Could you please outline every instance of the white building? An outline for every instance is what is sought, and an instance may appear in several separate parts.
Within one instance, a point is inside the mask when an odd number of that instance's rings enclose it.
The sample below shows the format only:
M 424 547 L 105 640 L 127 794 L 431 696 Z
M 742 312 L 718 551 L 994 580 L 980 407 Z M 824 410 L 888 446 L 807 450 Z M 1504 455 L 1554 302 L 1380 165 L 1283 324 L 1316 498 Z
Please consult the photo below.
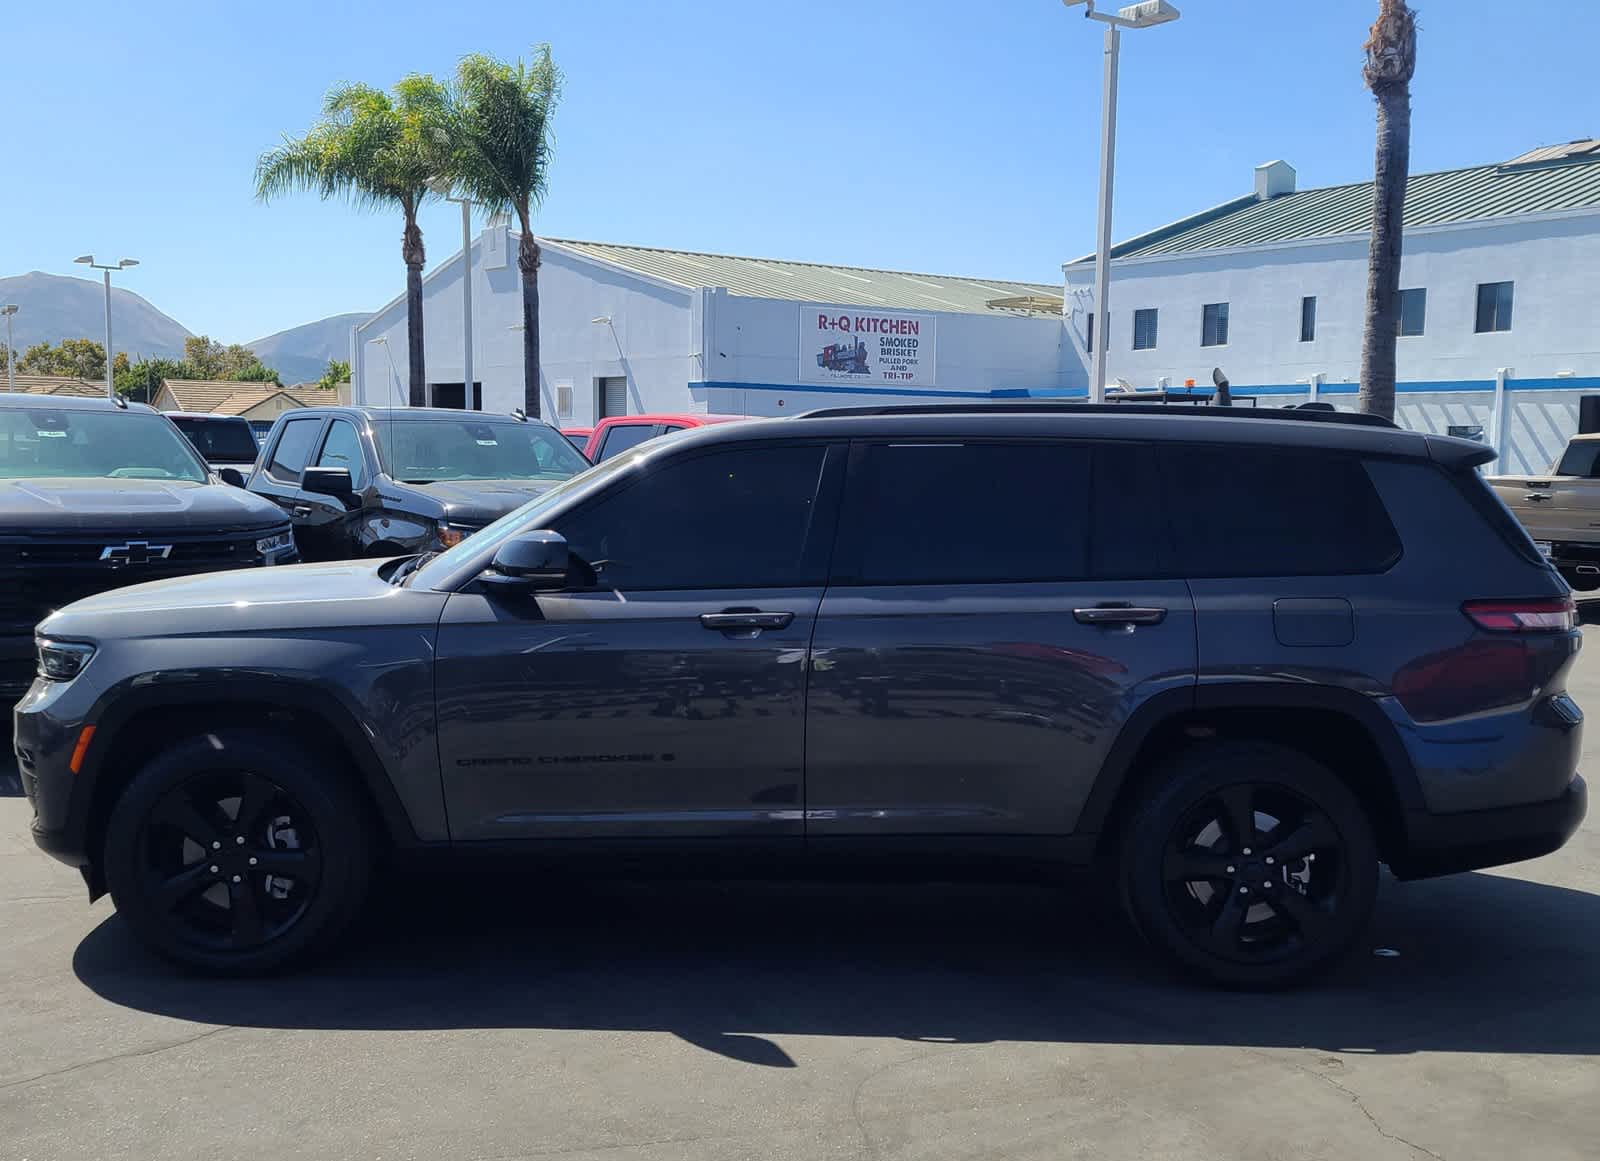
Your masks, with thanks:
M 1406 199 L 1397 417 L 1406 427 L 1469 434 L 1478 429 L 1502 451 L 1502 471 L 1543 471 L 1576 427 L 1579 395 L 1600 390 L 1600 140 L 1533 151 L 1503 164 L 1411 176 Z M 1196 381 L 1209 389 L 1213 367 L 1222 367 L 1238 393 L 1258 395 L 1262 405 L 1319 399 L 1353 406 L 1360 361 L 1372 196 L 1372 183 L 1297 191 L 1294 169 L 1279 160 L 1257 168 L 1254 192 L 1114 246 L 1110 326 L 1094 324 L 1094 256 L 1067 265 L 1064 319 L 1076 367 L 1068 382 L 1087 382 L 1090 341 L 1108 340 L 1108 376 L 1144 388 Z
M 1058 287 L 679 252 L 541 238 L 540 299 L 542 415 L 563 426 L 588 426 L 604 414 L 693 411 L 774 415 L 845 403 L 1057 394 L 1084 381 L 1065 345 Z M 475 395 L 463 391 L 462 262 L 458 252 L 424 279 L 426 373 L 437 403 L 505 412 L 523 404 L 521 305 L 516 233 L 492 224 L 472 244 Z M 406 314 L 402 295 L 352 332 L 352 367 L 357 401 L 405 402 Z

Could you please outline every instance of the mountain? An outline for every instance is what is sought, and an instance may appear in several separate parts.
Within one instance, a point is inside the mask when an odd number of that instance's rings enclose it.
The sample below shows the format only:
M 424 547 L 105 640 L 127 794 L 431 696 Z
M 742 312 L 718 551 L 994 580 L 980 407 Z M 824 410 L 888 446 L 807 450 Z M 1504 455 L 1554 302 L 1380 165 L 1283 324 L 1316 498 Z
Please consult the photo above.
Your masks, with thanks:
M 284 383 L 312 381 L 321 377 L 330 359 L 349 360 L 350 328 L 366 320 L 371 315 L 363 312 L 336 315 L 286 330 L 246 344 L 253 350 L 262 363 L 276 369 Z
M 19 351 L 39 342 L 85 337 L 104 341 L 104 288 L 100 281 L 35 272 L 0 279 L 0 304 L 16 304 L 19 309 L 13 318 L 14 342 Z M 114 285 L 112 292 L 113 339 L 116 349 L 134 357 L 151 356 L 181 357 L 188 330 L 135 293 Z M 0 327 L 0 343 L 5 339 Z

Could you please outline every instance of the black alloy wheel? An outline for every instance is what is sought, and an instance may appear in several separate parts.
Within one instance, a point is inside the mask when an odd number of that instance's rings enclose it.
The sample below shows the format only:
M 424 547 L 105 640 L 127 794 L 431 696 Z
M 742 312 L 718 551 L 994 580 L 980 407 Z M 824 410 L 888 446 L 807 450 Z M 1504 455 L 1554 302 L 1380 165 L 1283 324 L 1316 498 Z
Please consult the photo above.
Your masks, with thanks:
M 264 775 L 246 771 L 230 771 L 196 778 L 170 789 L 146 818 L 141 837 L 147 894 L 157 902 L 176 939 L 212 950 L 246 950 L 260 947 L 279 936 L 304 915 L 320 884 L 323 856 L 309 812 L 284 789 Z
M 1240 963 L 1273 962 L 1318 945 L 1350 890 L 1349 866 L 1343 841 L 1326 814 L 1291 790 L 1275 784 L 1241 783 L 1222 788 L 1198 803 L 1171 829 L 1163 861 L 1166 904 L 1185 936 L 1213 956 Z
M 119 912 L 144 944 L 184 966 L 215 974 L 245 975 L 265 973 L 325 949 L 350 927 L 367 893 L 374 856 L 372 813 L 354 775 L 331 756 L 282 737 L 236 727 L 179 741 L 140 769 L 110 811 L 104 850 L 105 878 Z
M 1371 916 L 1378 884 L 1378 849 L 1367 811 L 1350 787 L 1334 773 L 1302 752 L 1263 742 L 1211 742 L 1180 752 L 1153 774 L 1123 834 L 1120 864 L 1124 905 L 1138 930 L 1175 965 L 1229 987 L 1273 987 L 1295 982 L 1333 964 L 1351 950 Z

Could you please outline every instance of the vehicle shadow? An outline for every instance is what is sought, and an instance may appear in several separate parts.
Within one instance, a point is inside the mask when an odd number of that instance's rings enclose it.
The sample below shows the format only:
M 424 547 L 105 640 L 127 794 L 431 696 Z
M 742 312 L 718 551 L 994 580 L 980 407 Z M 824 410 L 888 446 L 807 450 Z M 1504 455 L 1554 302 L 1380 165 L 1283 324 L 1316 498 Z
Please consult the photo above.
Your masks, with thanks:
M 73 958 L 76 975 L 94 993 L 123 1006 L 198 1022 L 289 1029 L 427 1030 L 485 1028 L 657 1030 L 753 1066 L 793 1066 L 773 1035 L 848 1035 L 966 1043 L 1004 1040 L 1299 1047 L 1374 1053 L 1432 1051 L 1585 1054 L 1600 1052 L 1600 1001 L 1586 983 L 1600 954 L 1600 896 L 1484 873 L 1409 885 L 1387 880 L 1372 938 L 1341 972 L 1299 991 L 1273 994 L 1223 993 L 1169 978 L 1105 908 L 1088 905 L 1089 887 L 581 882 L 453 873 L 394 883 L 344 952 L 303 972 L 266 980 L 224 981 L 183 975 L 142 951 L 115 915 L 84 937 Z

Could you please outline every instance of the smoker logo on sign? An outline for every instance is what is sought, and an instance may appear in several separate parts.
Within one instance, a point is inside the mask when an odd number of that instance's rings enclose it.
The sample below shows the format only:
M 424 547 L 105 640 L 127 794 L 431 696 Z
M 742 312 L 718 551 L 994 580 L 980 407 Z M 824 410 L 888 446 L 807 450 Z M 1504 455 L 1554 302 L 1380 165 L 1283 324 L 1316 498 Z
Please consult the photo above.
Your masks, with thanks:
M 935 319 L 933 315 L 878 311 L 833 306 L 805 305 L 801 307 L 801 343 L 799 377 L 802 382 L 932 386 L 935 379 Z

